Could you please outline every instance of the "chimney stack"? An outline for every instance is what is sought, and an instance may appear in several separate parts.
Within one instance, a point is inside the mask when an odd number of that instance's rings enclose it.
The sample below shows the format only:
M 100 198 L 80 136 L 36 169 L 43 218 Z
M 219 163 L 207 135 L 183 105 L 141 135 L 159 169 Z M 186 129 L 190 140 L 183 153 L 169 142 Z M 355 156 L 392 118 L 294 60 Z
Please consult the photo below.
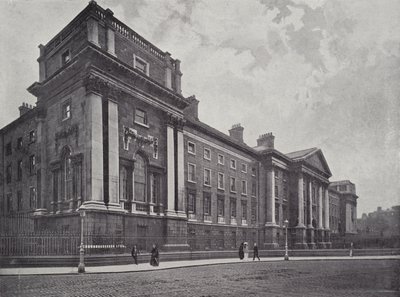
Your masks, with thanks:
M 231 137 L 236 140 L 242 143 L 244 142 L 243 139 L 243 132 L 244 128 L 242 127 L 240 123 L 233 125 L 229 132 L 230 137 Z
M 189 102 L 189 106 L 186 107 L 184 111 L 185 116 L 194 118 L 194 119 L 198 120 L 198 108 L 199 100 L 196 99 L 195 95 L 189 96 L 191 97 L 186 98 Z
M 20 116 L 21 116 L 32 109 L 33 109 L 33 106 L 28 104 L 24 102 L 23 102 L 21 106 L 19 106 Z
M 257 140 L 257 146 L 263 146 L 269 149 L 274 149 L 274 140 L 275 136 L 271 132 L 259 136 L 259 137 Z

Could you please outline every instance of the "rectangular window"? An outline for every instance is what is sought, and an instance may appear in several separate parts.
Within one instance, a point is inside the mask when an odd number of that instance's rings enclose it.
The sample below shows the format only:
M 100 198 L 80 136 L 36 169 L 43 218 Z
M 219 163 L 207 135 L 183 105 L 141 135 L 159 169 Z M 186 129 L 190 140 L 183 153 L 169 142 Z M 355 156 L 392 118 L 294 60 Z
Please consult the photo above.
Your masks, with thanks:
M 255 199 L 252 199 L 251 204 L 251 219 L 253 224 L 257 223 L 256 222 L 257 216 L 257 204 Z
M 22 160 L 19 160 L 17 163 L 17 180 L 20 181 L 22 180 L 22 167 L 23 165 Z
M 194 143 L 188 141 L 188 153 L 195 155 L 196 153 L 196 147 Z
M 204 148 L 204 159 L 211 160 L 211 150 L 207 148 Z
M 230 200 L 230 204 L 231 218 L 236 218 L 237 214 L 236 207 L 236 200 L 235 198 L 231 198 Z
M 223 196 L 219 196 L 217 202 L 217 209 L 218 217 L 224 217 L 224 198 Z
M 236 192 L 236 179 L 234 177 L 230 177 L 230 191 L 232 192 Z
M 66 50 L 61 56 L 62 61 L 62 65 L 64 65 L 70 61 L 71 59 L 70 51 L 68 50 Z
M 188 181 L 192 182 L 196 182 L 196 168 L 194 164 L 192 164 L 188 163 Z
M 247 195 L 247 182 L 246 180 L 242 180 L 242 193 L 243 195 Z
M 230 161 L 230 168 L 232 169 L 236 169 L 236 160 L 232 159 Z
M 32 209 L 36 209 L 36 188 L 34 187 L 30 187 L 30 208 Z
M 278 198 L 279 196 L 279 189 L 278 185 L 275 185 L 275 198 Z
M 7 167 L 6 172 L 6 180 L 7 184 L 10 183 L 11 183 L 12 179 L 12 168 L 10 163 Z
M 218 189 L 223 190 L 225 189 L 224 182 L 224 174 L 222 173 L 218 173 Z
M 244 173 L 247 173 L 247 164 L 242 163 L 242 167 L 241 171 Z
M 22 192 L 23 191 L 19 190 L 17 192 L 17 211 L 21 211 L 22 209 Z
M 204 203 L 204 215 L 210 216 L 211 214 L 211 195 L 212 194 L 204 192 L 206 193 L 203 193 Z
M 207 186 L 211 186 L 211 170 L 209 169 L 204 169 L 204 185 Z
M 252 167 L 252 176 L 256 176 L 256 168 L 254 167 Z
M 36 134 L 34 130 L 33 130 L 29 132 L 29 142 L 32 143 L 36 141 Z
M 154 138 L 153 141 L 153 157 L 154 159 L 158 159 L 158 153 L 159 149 L 158 138 Z
M 23 138 L 21 137 L 20 136 L 17 140 L 17 148 L 18 150 L 22 149 L 23 143 Z
M 147 113 L 144 111 L 140 109 L 135 109 L 135 123 L 140 124 L 147 126 L 148 124 Z
M 10 141 L 8 144 L 7 142 L 6 149 L 6 156 L 8 156 L 12 154 L 12 146 Z
M 160 200 L 160 177 L 158 174 L 154 174 L 154 173 L 150 175 L 151 194 L 151 202 L 155 204 L 158 204 Z
M 62 120 L 66 120 L 70 118 L 71 118 L 71 105 L 70 101 L 66 102 L 62 105 Z
M 275 207 L 275 220 L 278 225 L 280 225 L 280 221 L 279 210 L 279 204 L 276 204 Z
M 242 216 L 242 220 L 247 220 L 247 201 L 242 200 L 241 202 Z
M 187 201 L 188 208 L 188 212 L 191 213 L 195 213 L 195 206 L 196 198 L 196 194 L 192 192 L 188 192 L 188 203 Z
M 252 196 L 256 196 L 257 194 L 257 186 L 256 181 L 252 181 L 252 189 L 251 194 Z
M 29 158 L 29 168 L 31 176 L 33 174 L 35 174 L 35 166 L 36 164 L 35 155 L 31 155 Z
M 339 187 L 339 191 L 346 191 L 347 190 L 347 186 L 345 185 L 340 185 Z
M 134 68 L 147 75 L 149 75 L 149 64 L 144 60 L 135 55 L 134 56 Z
M 220 154 L 218 154 L 218 164 L 224 165 L 224 156 Z
M 7 193 L 7 213 L 12 213 L 13 209 L 12 204 L 12 193 Z

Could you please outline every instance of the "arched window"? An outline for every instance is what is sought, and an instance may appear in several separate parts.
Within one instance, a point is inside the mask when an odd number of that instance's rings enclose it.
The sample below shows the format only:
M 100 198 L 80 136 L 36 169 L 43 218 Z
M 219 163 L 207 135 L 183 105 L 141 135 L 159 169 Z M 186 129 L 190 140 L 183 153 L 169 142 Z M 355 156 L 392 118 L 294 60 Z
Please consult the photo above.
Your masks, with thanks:
M 146 200 L 146 175 L 147 167 L 146 162 L 142 156 L 138 155 L 137 154 L 134 169 L 134 189 L 135 193 L 134 200 L 136 201 L 145 202 Z

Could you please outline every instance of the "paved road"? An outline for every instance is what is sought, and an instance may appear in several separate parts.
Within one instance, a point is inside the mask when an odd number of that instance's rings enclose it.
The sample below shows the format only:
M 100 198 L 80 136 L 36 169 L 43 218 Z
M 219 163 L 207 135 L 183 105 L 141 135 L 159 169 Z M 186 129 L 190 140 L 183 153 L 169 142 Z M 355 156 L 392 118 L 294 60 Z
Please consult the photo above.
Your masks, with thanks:
M 400 296 L 399 286 L 400 282 L 400 260 L 366 260 L 350 261 L 336 260 L 329 261 L 254 262 L 196 267 L 144 272 L 99 274 L 44 276 L 5 276 L 0 278 L 0 291 L 2 297 L 13 296 L 169 296 L 298 296 Z

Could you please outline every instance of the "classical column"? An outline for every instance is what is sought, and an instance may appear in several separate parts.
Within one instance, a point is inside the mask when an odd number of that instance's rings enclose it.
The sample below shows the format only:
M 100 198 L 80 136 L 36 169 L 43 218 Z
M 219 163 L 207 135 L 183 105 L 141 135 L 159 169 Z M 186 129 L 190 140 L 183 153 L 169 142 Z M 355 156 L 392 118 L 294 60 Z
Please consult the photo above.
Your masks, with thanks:
M 323 229 L 323 219 L 322 210 L 323 204 L 322 191 L 322 187 L 320 184 L 319 188 L 318 197 L 319 195 L 318 216 L 319 216 L 318 221 L 318 227 L 319 229 Z
M 86 116 L 85 121 L 87 128 L 85 143 L 86 147 L 85 150 L 86 170 L 85 174 L 86 182 L 86 194 L 87 196 L 83 205 L 84 208 L 105 208 L 104 202 L 103 181 L 103 126 L 102 103 L 102 99 L 100 95 L 90 91 L 86 96 L 85 105 L 85 112 Z
M 119 208 L 119 144 L 118 118 L 118 107 L 117 103 L 111 100 L 108 100 L 108 164 L 108 184 L 109 204 L 112 205 L 113 204 Z
M 186 217 L 185 199 L 184 176 L 184 145 L 183 132 L 181 128 L 180 127 L 177 131 L 177 199 L 178 197 L 177 205 L 177 209 L 178 215 L 181 215 Z
M 302 173 L 299 173 L 298 182 L 298 222 L 297 227 L 305 227 L 304 222 L 304 206 L 303 181 L 303 177 Z
M 272 167 L 267 169 L 266 177 L 267 179 L 267 190 L 266 205 L 267 209 L 266 210 L 266 225 L 276 225 L 275 216 L 275 177 L 274 168 Z
M 325 207 L 325 229 L 330 229 L 329 222 L 329 195 L 328 188 L 326 188 L 325 191 L 325 205 L 324 203 Z
M 176 215 L 175 208 L 175 149 L 174 132 L 174 128 L 170 123 L 167 126 L 167 215 Z
M 312 206 L 312 183 L 310 180 L 309 185 L 308 197 L 309 205 L 308 211 L 309 219 L 308 228 L 312 228 L 313 227 L 312 222 L 313 217 Z

